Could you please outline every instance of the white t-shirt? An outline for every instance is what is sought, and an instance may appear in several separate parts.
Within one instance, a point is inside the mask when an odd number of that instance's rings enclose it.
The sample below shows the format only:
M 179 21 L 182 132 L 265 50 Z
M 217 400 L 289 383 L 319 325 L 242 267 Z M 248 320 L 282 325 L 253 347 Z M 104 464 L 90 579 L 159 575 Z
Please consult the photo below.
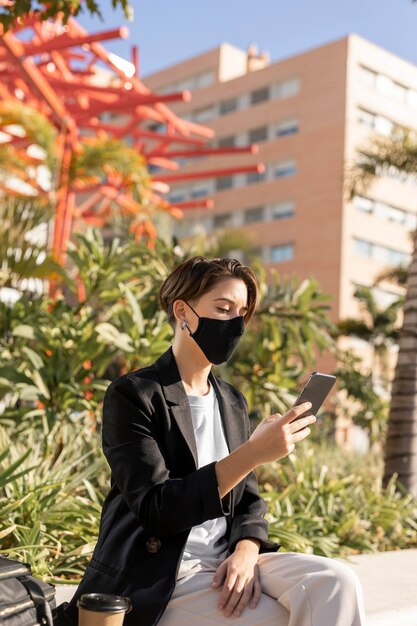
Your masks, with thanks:
M 211 384 L 209 393 L 204 396 L 188 396 L 196 442 L 198 461 L 198 468 L 226 457 L 229 452 L 223 428 L 217 397 Z M 213 559 L 225 559 L 228 549 L 228 543 L 225 535 L 227 527 L 226 520 L 224 516 L 210 520 L 192 528 L 186 544 L 178 576 L 178 580 L 200 569 L 200 564 L 213 562 Z

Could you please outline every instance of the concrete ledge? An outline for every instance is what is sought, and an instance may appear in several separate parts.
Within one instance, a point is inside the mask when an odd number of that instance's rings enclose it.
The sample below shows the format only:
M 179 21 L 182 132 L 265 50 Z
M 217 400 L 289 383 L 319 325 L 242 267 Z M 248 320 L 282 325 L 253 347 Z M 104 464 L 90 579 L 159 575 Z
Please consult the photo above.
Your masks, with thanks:
M 417 626 L 417 549 L 368 554 L 363 554 L 355 556 L 343 561 L 359 576 L 363 586 L 367 619 L 367 626 Z
M 367 619 L 367 626 L 417 626 L 417 549 L 370 554 L 361 554 L 342 561 L 350 567 L 359 577 L 363 586 Z M 57 589 L 57 605 L 71 599 L 77 587 L 71 585 L 58 585 Z

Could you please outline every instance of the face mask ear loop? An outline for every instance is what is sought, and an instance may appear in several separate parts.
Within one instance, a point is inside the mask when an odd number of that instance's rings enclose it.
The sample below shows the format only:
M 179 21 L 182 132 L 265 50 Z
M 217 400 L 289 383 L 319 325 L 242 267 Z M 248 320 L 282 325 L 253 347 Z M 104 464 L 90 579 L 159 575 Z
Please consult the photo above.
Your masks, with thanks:
M 191 309 L 197 316 L 199 318 L 201 317 L 198 314 L 193 308 L 187 301 L 184 301 Z
M 200 316 L 198 314 L 188 302 L 184 300 L 184 301 L 191 309 L 197 316 L 200 320 Z M 190 336 L 193 334 L 187 322 L 185 322 L 185 324 Z

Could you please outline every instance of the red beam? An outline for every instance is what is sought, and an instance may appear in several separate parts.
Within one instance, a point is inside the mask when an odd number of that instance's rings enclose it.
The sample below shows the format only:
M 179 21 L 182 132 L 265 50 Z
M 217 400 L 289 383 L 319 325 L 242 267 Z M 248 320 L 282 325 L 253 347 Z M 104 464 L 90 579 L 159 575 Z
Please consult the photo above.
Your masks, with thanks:
M 21 70 L 23 74 L 41 97 L 41 99 L 47 103 L 52 112 L 55 121 L 60 127 L 64 121 L 69 129 L 75 130 L 75 124 L 68 114 L 65 107 L 40 71 L 31 59 L 22 59 L 22 45 L 10 32 L 4 34 L 0 39 L 0 46 L 6 49 L 10 56 Z
M 176 162 L 166 158 L 158 157 L 148 158 L 148 162 L 154 165 L 165 169 L 174 170 L 178 170 L 180 166 Z
M 216 148 L 206 147 L 193 151 L 181 150 L 169 151 L 169 152 L 161 150 L 153 150 L 147 153 L 147 157 L 149 160 L 159 156 L 167 158 L 177 158 L 184 157 L 189 158 L 202 156 L 236 154 L 243 153 L 258 154 L 259 150 L 256 144 L 242 147 L 226 147 Z
M 115 100 L 112 95 L 103 93 L 100 97 L 103 100 L 108 99 L 108 101 L 101 103 L 99 98 L 95 95 L 94 97 L 95 105 L 89 107 L 90 115 L 94 115 L 97 116 L 104 112 L 113 111 L 123 113 L 131 113 L 136 107 L 144 105 L 154 104 L 164 98 L 153 94 L 148 96 L 146 95 L 134 94 L 124 95 Z M 182 99 L 182 97 L 188 92 L 181 92 L 183 93 L 174 94 L 175 98 L 171 98 L 168 96 L 164 99 Z M 68 106 L 68 110 L 73 110 L 74 106 Z M 83 90 L 86 96 L 88 90 Z M 109 101 L 111 97 L 114 101 Z M 81 116 L 85 118 L 85 113 Z
M 165 135 L 154 131 L 150 131 L 143 129 L 139 129 L 131 134 L 135 137 L 143 137 L 153 139 L 162 140 L 168 143 L 180 143 L 188 145 L 202 146 L 206 145 L 204 141 L 200 139 L 185 137 L 179 135 L 169 134 Z
M 73 92 L 80 89 L 88 96 L 90 92 L 93 94 L 102 94 L 106 96 L 113 94 L 118 96 L 118 100 L 123 97 L 123 104 L 128 103 L 132 106 L 142 104 L 152 104 L 156 102 L 164 102 L 179 101 L 188 102 L 191 98 L 191 92 L 187 90 L 165 94 L 160 94 L 152 93 L 148 95 L 135 93 L 125 87 L 127 81 L 121 88 L 109 87 L 104 87 L 88 83 L 88 81 L 83 81 L 63 80 L 44 72 L 51 84 L 66 92 Z
M 184 120 L 181 120 L 162 103 L 155 103 L 155 112 L 156 116 L 152 119 L 156 119 L 159 121 L 167 120 L 172 122 L 173 126 L 179 130 L 182 134 L 187 135 L 189 134 L 188 128 Z M 107 63 L 121 79 L 126 80 L 125 73 L 113 63 L 104 47 L 99 43 L 91 43 L 91 51 L 100 59 Z M 148 94 L 151 92 L 136 76 L 129 79 L 132 83 L 134 90 L 140 93 Z M 72 18 L 69 18 L 68 23 L 79 36 L 86 36 L 87 32 Z
M 158 180 L 163 182 L 172 183 L 184 180 L 191 180 L 201 178 L 214 178 L 226 176 L 243 173 L 261 173 L 265 171 L 265 166 L 261 163 L 259 164 L 230 168 L 226 168 L 202 171 L 182 173 L 183 174 L 165 175 L 158 175 Z
M 135 68 L 135 76 L 139 78 L 139 49 L 137 45 L 133 45 L 132 48 L 132 62 Z
M 177 208 L 186 210 L 188 209 L 201 208 L 212 209 L 214 205 L 214 201 L 209 198 L 205 199 L 192 201 L 188 201 L 173 203 L 172 206 Z
M 118 28 L 89 35 L 88 34 L 76 36 L 72 36 L 67 33 L 43 41 L 42 43 L 38 44 L 28 43 L 30 44 L 23 43 L 23 54 L 26 56 L 30 56 L 77 46 L 81 46 L 107 40 L 118 38 L 126 39 L 129 35 L 127 27 L 123 26 Z

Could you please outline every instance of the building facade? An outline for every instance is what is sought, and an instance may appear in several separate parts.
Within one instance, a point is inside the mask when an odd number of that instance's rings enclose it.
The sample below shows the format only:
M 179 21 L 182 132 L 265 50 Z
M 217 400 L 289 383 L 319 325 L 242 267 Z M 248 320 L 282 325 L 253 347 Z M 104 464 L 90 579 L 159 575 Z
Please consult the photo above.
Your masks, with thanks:
M 332 317 L 338 319 L 358 315 L 358 304 L 353 295 L 358 285 L 373 285 L 375 277 L 388 267 L 407 264 L 412 250 L 412 233 L 417 224 L 417 187 L 415 181 L 391 176 L 383 177 L 364 194 L 349 200 L 347 189 L 351 168 L 357 157 L 357 150 L 376 136 L 387 136 L 398 125 L 417 129 L 417 67 L 353 34 L 342 39 L 276 63 L 270 63 L 267 54 L 260 54 L 252 47 L 245 52 L 227 44 L 146 77 L 146 82 L 154 91 L 165 92 L 190 89 L 194 95 L 191 101 L 173 105 L 175 112 L 186 118 L 210 127 L 215 131 L 214 146 L 241 146 L 256 142 L 259 147 L 259 155 L 238 154 L 233 157 L 233 165 L 246 165 L 261 161 L 266 165 L 263 174 L 241 174 L 172 185 L 169 198 L 173 204 L 209 196 L 215 201 L 213 209 L 188 209 L 183 220 L 172 224 L 173 231 L 180 239 L 202 231 L 208 234 L 223 229 L 238 228 L 249 233 L 253 248 L 262 258 L 267 267 L 276 268 L 281 275 L 313 276 L 331 297 Z M 398 295 L 399 288 L 383 282 L 373 290 L 378 303 L 384 307 Z M 204 160 L 204 169 L 229 167 L 230 156 L 211 156 Z M 202 169 L 201 162 L 183 163 L 182 172 Z

